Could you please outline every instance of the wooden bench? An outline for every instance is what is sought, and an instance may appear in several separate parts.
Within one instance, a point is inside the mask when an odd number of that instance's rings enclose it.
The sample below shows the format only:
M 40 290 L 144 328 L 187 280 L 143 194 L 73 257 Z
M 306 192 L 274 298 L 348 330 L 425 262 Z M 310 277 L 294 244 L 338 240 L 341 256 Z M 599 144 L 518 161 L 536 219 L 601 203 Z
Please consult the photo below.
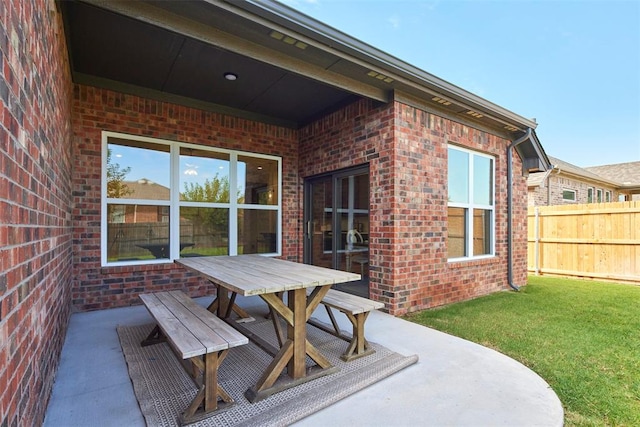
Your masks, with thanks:
M 198 393 L 179 419 L 180 425 L 191 423 L 210 416 L 215 411 L 226 408 L 235 403 L 230 395 L 219 386 L 217 377 L 218 369 L 230 348 L 248 343 L 248 339 L 225 322 L 198 304 L 181 291 L 171 291 L 148 294 L 141 294 L 140 298 L 157 324 L 146 339 L 140 345 L 145 346 L 167 341 L 177 357 L 184 361 L 185 368 L 190 375 L 198 389 Z M 218 403 L 218 397 L 223 401 Z
M 346 361 L 350 361 L 373 353 L 374 351 L 369 345 L 364 336 L 364 326 L 367 318 L 371 311 L 385 307 L 383 303 L 343 292 L 337 290 L 331 289 L 323 299 L 321 303 L 325 306 L 328 315 L 333 327 L 333 329 L 315 319 L 309 318 L 308 323 L 338 337 L 350 342 L 348 349 L 340 358 Z M 332 308 L 338 310 L 346 315 L 352 324 L 353 332 L 351 337 L 342 334 L 333 314 Z

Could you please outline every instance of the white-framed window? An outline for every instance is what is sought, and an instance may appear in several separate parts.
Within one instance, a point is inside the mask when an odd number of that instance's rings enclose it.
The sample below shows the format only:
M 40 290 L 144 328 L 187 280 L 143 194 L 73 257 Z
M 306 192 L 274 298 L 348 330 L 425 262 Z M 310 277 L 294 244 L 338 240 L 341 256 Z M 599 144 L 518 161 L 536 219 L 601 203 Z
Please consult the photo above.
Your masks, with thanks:
M 587 203 L 593 203 L 594 201 L 594 189 L 593 187 L 589 187 L 587 190 Z
M 448 145 L 448 240 L 447 245 L 449 261 L 456 260 L 479 258 L 493 256 L 495 252 L 495 163 L 494 157 L 452 145 Z
M 282 212 L 281 188 L 282 164 L 280 157 L 230 150 L 104 131 L 102 135 L 102 171 L 101 260 L 103 266 L 112 265 L 166 262 L 180 257 L 193 256 L 232 255 L 254 253 L 277 255 L 281 252 L 281 230 Z
M 606 192 L 605 190 L 605 202 L 609 203 L 610 202 L 612 201 L 612 192 L 607 190 Z
M 597 203 L 602 203 L 603 199 L 603 191 L 602 189 L 598 189 L 596 190 L 597 198 Z
M 575 190 L 567 189 L 563 189 L 562 196 L 562 197 L 564 201 L 568 201 L 575 202 L 577 198 L 577 194 Z

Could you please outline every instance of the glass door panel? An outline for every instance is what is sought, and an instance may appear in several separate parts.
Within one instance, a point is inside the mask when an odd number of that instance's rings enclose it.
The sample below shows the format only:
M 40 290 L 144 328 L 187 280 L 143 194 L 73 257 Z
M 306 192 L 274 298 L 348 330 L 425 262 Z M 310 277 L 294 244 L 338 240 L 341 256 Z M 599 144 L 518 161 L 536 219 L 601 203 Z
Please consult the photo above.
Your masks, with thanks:
M 307 234 L 305 239 L 308 243 L 305 250 L 307 259 L 306 262 L 313 265 L 330 268 L 334 268 L 333 257 L 333 181 L 330 176 L 324 178 L 316 179 L 308 185 L 309 198 L 308 209 L 306 215 L 308 215 L 307 224 Z
M 337 252 L 337 269 L 360 274 L 364 277 L 368 276 L 369 244 L 369 211 L 368 207 L 369 185 L 368 174 L 358 174 L 337 178 L 337 188 L 339 192 L 337 199 L 336 214 L 338 218 L 337 225 L 340 231 Z
M 369 250 L 369 174 L 368 167 L 361 168 L 331 174 L 307 180 L 305 184 L 305 230 L 304 261 L 309 264 L 353 272 L 362 275 L 362 281 L 337 286 L 342 290 L 368 296 Z

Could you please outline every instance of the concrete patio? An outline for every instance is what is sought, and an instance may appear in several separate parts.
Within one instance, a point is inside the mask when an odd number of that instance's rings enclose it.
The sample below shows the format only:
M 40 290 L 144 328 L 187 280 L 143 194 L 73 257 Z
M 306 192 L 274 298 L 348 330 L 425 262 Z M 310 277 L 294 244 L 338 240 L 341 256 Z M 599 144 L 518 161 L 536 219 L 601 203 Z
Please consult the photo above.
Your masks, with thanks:
M 563 409 L 558 397 L 543 379 L 519 363 L 495 351 L 455 337 L 399 319 L 381 312 L 373 312 L 369 318 L 366 331 L 368 339 L 404 355 L 419 354 L 419 362 L 390 377 L 296 423 L 300 426 L 371 426 L 375 425 L 422 426 L 563 426 Z M 145 426 L 144 420 L 135 397 L 116 331 L 116 325 L 135 325 L 153 321 L 143 306 L 72 314 L 53 391 L 46 414 L 45 426 Z M 266 310 L 259 298 L 238 298 L 238 304 L 249 310 Z M 342 328 L 350 332 L 350 325 L 343 314 L 337 316 Z M 323 310 L 317 310 L 314 316 L 323 321 L 328 321 Z M 210 303 L 210 297 L 197 300 L 202 304 Z

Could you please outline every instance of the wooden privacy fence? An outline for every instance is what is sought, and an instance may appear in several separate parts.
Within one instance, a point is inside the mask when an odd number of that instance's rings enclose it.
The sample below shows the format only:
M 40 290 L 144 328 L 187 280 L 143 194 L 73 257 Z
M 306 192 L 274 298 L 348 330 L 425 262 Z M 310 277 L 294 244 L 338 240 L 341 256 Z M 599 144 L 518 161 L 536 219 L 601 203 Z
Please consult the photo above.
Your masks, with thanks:
M 537 274 L 547 274 L 640 283 L 640 201 L 536 207 L 528 207 L 528 271 Z

